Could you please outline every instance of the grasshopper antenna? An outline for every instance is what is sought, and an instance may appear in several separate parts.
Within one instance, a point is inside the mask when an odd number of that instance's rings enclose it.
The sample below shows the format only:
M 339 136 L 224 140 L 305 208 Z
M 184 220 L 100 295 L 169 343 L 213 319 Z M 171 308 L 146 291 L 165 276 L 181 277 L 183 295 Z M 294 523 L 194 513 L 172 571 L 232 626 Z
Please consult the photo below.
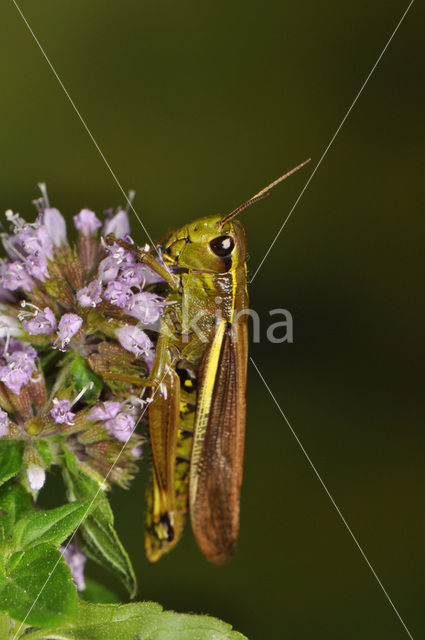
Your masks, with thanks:
M 251 205 L 268 196 L 270 192 L 270 190 L 276 186 L 287 178 L 310 162 L 311 158 L 308 158 L 300 164 L 283 175 L 278 178 L 253 196 L 247 201 L 222 218 L 218 224 L 219 229 L 228 221 L 232 219 L 237 215 L 243 210 Z

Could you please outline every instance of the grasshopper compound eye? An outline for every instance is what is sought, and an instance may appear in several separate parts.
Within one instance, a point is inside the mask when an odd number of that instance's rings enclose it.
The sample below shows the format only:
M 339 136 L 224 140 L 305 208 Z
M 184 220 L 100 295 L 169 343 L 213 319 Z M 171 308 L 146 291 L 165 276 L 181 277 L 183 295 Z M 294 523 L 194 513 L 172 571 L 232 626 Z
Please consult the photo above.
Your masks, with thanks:
M 235 244 L 234 239 L 230 236 L 224 235 L 213 239 L 210 243 L 210 247 L 214 254 L 220 257 L 225 257 L 229 256 L 232 252 L 234 248 Z

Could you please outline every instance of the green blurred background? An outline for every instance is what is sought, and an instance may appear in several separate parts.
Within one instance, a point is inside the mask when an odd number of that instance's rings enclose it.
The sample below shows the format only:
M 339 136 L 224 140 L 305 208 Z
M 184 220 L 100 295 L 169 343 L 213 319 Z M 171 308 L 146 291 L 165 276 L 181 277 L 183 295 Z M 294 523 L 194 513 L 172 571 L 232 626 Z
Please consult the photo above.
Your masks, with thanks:
M 424 579 L 424 437 L 420 419 L 419 352 L 422 324 L 419 320 L 418 285 L 421 280 L 421 222 L 418 214 L 421 128 L 419 3 L 415 3 L 252 285 L 252 306 L 262 314 L 262 343 L 251 346 L 252 355 L 414 637 L 425 637 L 423 595 Z M 137 190 L 135 207 L 153 238 L 198 216 L 230 210 L 277 176 L 311 155 L 313 163 L 272 193 L 272 197 L 243 213 L 253 273 L 408 4 L 400 1 L 288 2 L 249 0 L 203 2 L 23 0 L 19 4 L 124 188 Z M 228 567 L 212 567 L 200 556 L 189 530 L 178 550 L 151 567 L 143 557 L 143 492 L 148 472 L 146 463 L 131 492 L 113 491 L 118 530 L 136 565 L 142 599 L 153 599 L 174 610 L 210 613 L 223 618 L 254 640 L 269 638 L 311 639 L 400 639 L 408 637 L 254 369 L 249 367 L 247 440 L 239 551 Z M 85 205 L 98 212 L 123 202 L 123 197 L 11 1 L 3 0 L 0 10 L 1 136 L 0 205 L 32 216 L 37 181 L 46 180 L 52 203 L 70 217 Z M 288 308 L 294 317 L 294 344 L 270 345 L 265 338 L 269 308 Z M 137 221 L 133 220 L 134 237 L 147 241 Z

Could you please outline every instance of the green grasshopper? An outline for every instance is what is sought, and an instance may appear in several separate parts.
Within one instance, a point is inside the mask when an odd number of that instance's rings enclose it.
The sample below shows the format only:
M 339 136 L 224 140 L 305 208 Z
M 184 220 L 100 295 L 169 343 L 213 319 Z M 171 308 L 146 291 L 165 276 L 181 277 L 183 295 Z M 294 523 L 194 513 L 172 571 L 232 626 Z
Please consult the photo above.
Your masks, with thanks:
M 154 562 L 176 545 L 182 535 L 188 509 L 194 535 L 198 545 L 207 559 L 217 564 L 226 563 L 235 552 L 239 528 L 239 507 L 242 478 L 246 404 L 245 398 L 248 349 L 247 314 L 243 312 L 248 308 L 246 259 L 247 253 L 246 239 L 243 227 L 235 218 L 243 209 L 267 196 L 272 188 L 306 164 L 309 159 L 279 178 L 227 215 L 201 218 L 171 233 L 163 245 L 163 259 L 168 271 L 151 254 L 115 238 L 108 239 L 136 253 L 138 257 L 166 280 L 170 289 L 158 336 L 155 361 L 148 381 L 141 383 L 152 386 L 149 414 L 149 431 L 153 465 L 152 481 L 147 494 L 148 511 L 146 525 L 145 546 L 148 559 Z

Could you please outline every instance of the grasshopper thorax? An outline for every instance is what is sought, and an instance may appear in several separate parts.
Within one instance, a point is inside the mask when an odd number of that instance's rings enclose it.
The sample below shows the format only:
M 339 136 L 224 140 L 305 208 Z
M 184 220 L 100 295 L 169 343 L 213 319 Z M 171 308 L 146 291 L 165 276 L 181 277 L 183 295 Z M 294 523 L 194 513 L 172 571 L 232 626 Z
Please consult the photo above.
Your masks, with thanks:
M 164 246 L 164 262 L 192 271 L 222 273 L 235 269 L 244 264 L 246 259 L 246 246 L 245 233 L 241 224 L 236 220 L 228 220 L 223 225 L 221 216 L 209 216 L 195 221 L 170 234 Z

